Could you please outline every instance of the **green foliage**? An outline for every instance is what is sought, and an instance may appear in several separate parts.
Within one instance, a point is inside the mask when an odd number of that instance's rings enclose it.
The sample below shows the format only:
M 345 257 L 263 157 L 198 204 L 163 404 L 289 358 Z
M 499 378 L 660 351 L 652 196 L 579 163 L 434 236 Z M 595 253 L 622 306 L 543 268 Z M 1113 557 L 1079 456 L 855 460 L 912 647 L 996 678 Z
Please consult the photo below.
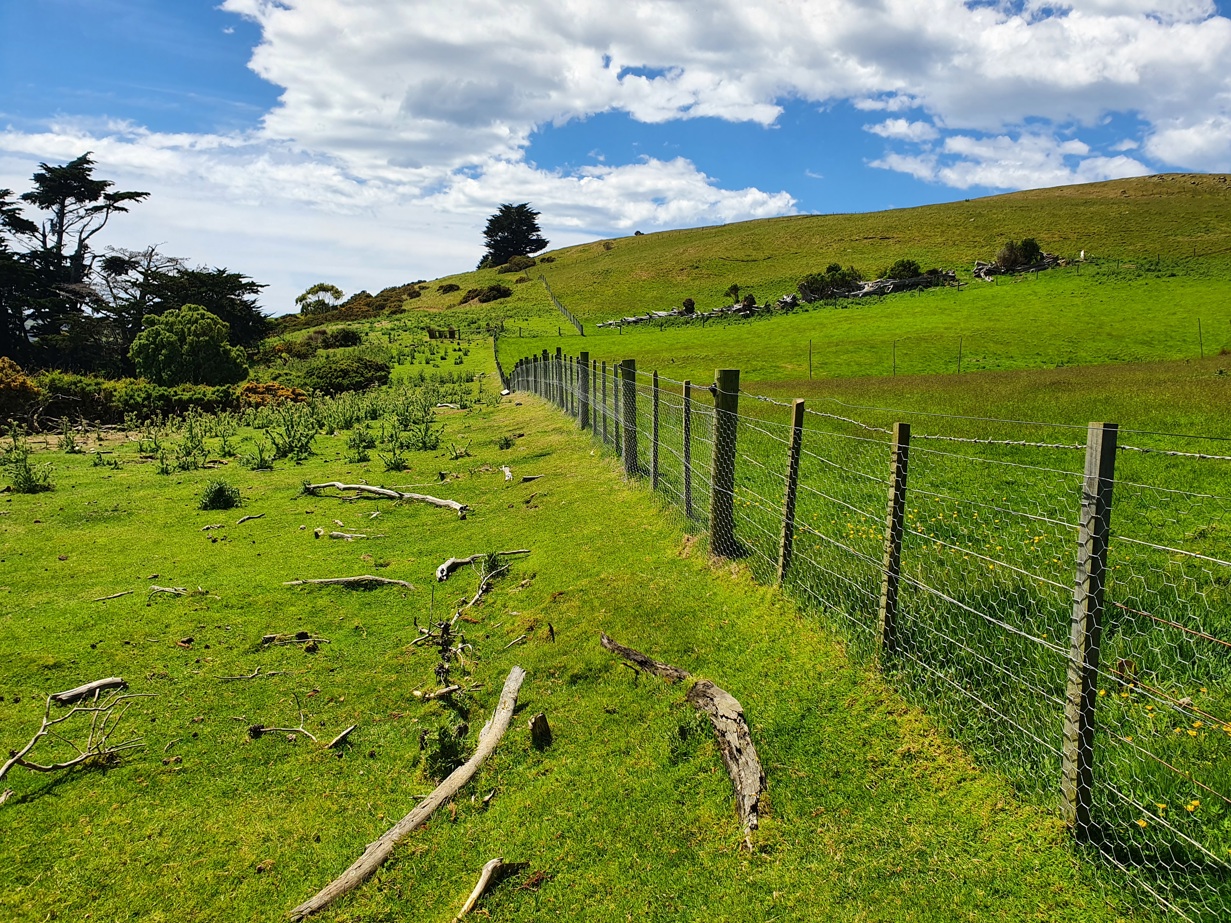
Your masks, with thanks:
M 515 205 L 506 203 L 501 205 L 497 213 L 490 217 L 484 231 L 486 251 L 480 263 L 480 268 L 506 265 L 514 256 L 526 256 L 544 249 L 550 243 L 541 236 L 537 219 L 540 214 L 525 203 Z
M 275 458 L 288 458 L 295 461 L 303 461 L 313 454 L 313 445 L 319 430 L 318 421 L 310 408 L 301 404 L 284 404 L 272 410 L 276 423 L 267 430 L 267 435 L 273 446 Z
M 25 412 L 33 405 L 40 392 L 33 380 L 24 373 L 20 366 L 7 356 L 0 355 L 0 418 L 8 417 Z
M 21 494 L 34 494 L 52 490 L 54 486 L 50 480 L 51 464 L 33 464 L 30 460 L 33 453 L 21 430 L 14 425 L 8 433 L 9 445 L 0 450 L 0 467 L 5 469 L 14 492 Z
M 916 278 L 924 274 L 920 265 L 916 260 L 905 258 L 899 258 L 881 273 L 881 278 L 901 280 Z
M 522 255 L 515 255 L 509 259 L 506 263 L 497 268 L 497 274 L 504 274 L 520 272 L 530 268 L 536 265 L 536 261 L 533 257 Z
M 446 283 L 438 286 L 436 291 L 441 294 L 449 294 L 460 290 L 460 286 L 455 283 Z
M 147 319 L 148 326 L 134 341 L 130 350 L 130 356 L 139 374 L 158 385 L 171 386 L 187 383 L 217 385 L 238 383 L 247 376 L 247 366 L 242 349 L 228 345 L 229 325 L 199 305 L 187 304 L 183 308 Z
M 198 504 L 198 510 L 225 510 L 237 507 L 242 501 L 241 495 L 238 488 L 221 479 L 211 479 L 206 485 L 201 494 Z
M 352 354 L 326 357 L 318 357 L 310 361 L 299 374 L 300 383 L 305 388 L 332 395 L 350 391 L 360 391 L 389 383 L 392 366 L 388 362 L 369 356 Z
M 466 304 L 472 301 L 476 301 L 482 304 L 510 297 L 514 292 L 506 286 L 497 283 L 485 287 L 469 289 L 462 297 L 459 304 Z
M 80 454 L 82 450 L 80 445 L 77 441 L 76 436 L 67 418 L 61 420 L 61 431 L 58 443 L 59 450 L 69 454 Z
M 817 301 L 855 290 L 863 280 L 863 275 L 853 265 L 843 269 L 838 263 L 831 263 L 823 273 L 808 275 L 798 282 L 797 290 L 805 302 Z
M 347 439 L 348 459 L 357 463 L 370 461 L 370 450 L 376 447 L 376 440 L 367 423 L 361 421 L 354 426 Z
M 469 729 L 465 722 L 445 721 L 438 725 L 435 734 L 428 737 L 425 743 L 426 750 L 424 764 L 426 772 L 432 779 L 442 780 L 464 763 L 467 757 L 466 739 Z
M 996 263 L 1003 269 L 1007 271 L 1013 271 L 1027 268 L 1041 262 L 1043 255 L 1042 248 L 1034 238 L 1025 238 L 1020 241 L 1009 240 L 1005 243 L 997 254 Z
M 301 314 L 308 315 L 325 313 L 334 309 L 345 297 L 343 291 L 336 286 L 329 283 L 322 282 L 314 285 L 295 298 L 295 303 L 299 308 Z

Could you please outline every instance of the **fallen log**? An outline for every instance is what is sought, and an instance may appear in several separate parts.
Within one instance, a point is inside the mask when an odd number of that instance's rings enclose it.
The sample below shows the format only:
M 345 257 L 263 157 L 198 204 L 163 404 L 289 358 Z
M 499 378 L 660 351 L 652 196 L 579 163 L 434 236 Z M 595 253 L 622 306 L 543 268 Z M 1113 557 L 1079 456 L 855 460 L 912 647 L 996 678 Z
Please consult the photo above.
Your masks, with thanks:
M 331 488 L 341 491 L 351 491 L 401 501 L 421 502 L 454 510 L 461 519 L 465 519 L 468 506 L 450 499 L 443 499 L 428 495 L 404 492 L 377 486 L 360 484 L 350 485 L 335 481 L 318 484 L 304 484 L 303 492 L 313 495 L 326 488 Z
M 526 671 L 515 665 L 510 671 L 504 685 L 499 702 L 490 721 L 482 729 L 475 752 L 467 762 L 453 772 L 423 801 L 381 837 L 367 846 L 361 856 L 340 876 L 311 898 L 290 911 L 290 920 L 300 921 L 325 908 L 340 896 L 345 895 L 371 877 L 392 853 L 395 846 L 411 832 L 425 822 L 435 810 L 454 796 L 474 775 L 494 750 L 510 724 Z
M 617 654 L 631 663 L 642 672 L 653 674 L 673 682 L 683 680 L 691 677 L 688 672 L 651 659 L 639 652 L 615 642 L 604 633 L 600 633 L 600 640 L 603 647 Z
M 723 761 L 734 788 L 737 811 L 743 824 L 746 836 L 758 827 L 759 800 L 765 788 L 766 779 L 750 734 L 741 704 L 731 695 L 708 680 L 699 680 L 685 696 L 688 702 L 708 716 L 715 731 Z
M 408 582 L 400 580 L 370 575 L 361 575 L 352 577 L 303 579 L 284 582 L 283 586 L 322 585 L 364 586 L 389 585 L 397 585 L 411 590 L 415 587 Z
M 452 572 L 462 566 L 470 564 L 489 557 L 499 557 L 530 554 L 529 548 L 496 552 L 491 554 L 485 553 L 474 554 L 465 558 L 449 558 L 438 567 L 435 573 L 437 581 L 444 582 Z
M 111 677 L 93 681 L 65 691 L 54 694 L 50 697 L 57 705 L 68 705 L 106 689 L 120 689 L 128 687 L 126 681 L 120 677 Z
M 724 765 L 733 785 L 737 810 L 745 831 L 745 842 L 751 850 L 751 831 L 757 829 L 760 797 L 765 788 L 766 779 L 748 728 L 741 704 L 727 692 L 708 680 L 698 680 L 686 695 L 686 700 L 695 708 L 708 716 L 716 734 Z M 604 632 L 600 634 L 602 646 L 635 665 L 639 670 L 657 675 L 672 681 L 690 677 L 687 672 L 649 658 L 639 652 L 612 641 Z

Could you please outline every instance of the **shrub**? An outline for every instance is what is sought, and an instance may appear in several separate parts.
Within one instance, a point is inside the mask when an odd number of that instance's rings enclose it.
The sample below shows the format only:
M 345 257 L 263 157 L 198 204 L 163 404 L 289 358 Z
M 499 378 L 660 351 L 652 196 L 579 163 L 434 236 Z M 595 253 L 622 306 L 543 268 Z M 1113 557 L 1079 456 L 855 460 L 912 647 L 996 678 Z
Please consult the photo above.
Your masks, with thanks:
M 503 265 L 497 268 L 497 274 L 505 274 L 523 271 L 536 265 L 536 259 L 527 255 L 514 255 Z
M 863 280 L 862 274 L 854 266 L 849 266 L 844 269 L 837 263 L 831 263 L 824 272 L 807 276 L 798 283 L 797 290 L 805 302 L 811 302 L 827 298 L 855 290 Z
M 695 313 L 695 301 L 691 298 L 685 298 L 682 303 L 684 313 L 690 315 Z
M 1019 242 L 1011 240 L 1007 241 L 997 255 L 996 262 L 1003 270 L 1011 271 L 1035 265 L 1042 260 L 1043 254 L 1042 248 L 1034 238 L 1026 238 Z
M 389 383 L 391 371 L 390 363 L 367 356 L 355 355 L 342 356 L 319 357 L 310 361 L 300 373 L 301 383 L 307 388 L 333 395 L 349 391 L 359 391 Z
M 363 342 L 363 337 L 360 331 L 351 327 L 341 327 L 329 329 L 315 329 L 305 337 L 305 341 L 321 349 L 346 348 L 359 346 Z
M 922 268 L 917 261 L 910 259 L 899 259 L 882 273 L 882 278 L 895 279 L 912 279 L 923 275 Z
M 229 345 L 230 325 L 201 306 L 189 304 L 161 315 L 146 318 L 146 327 L 133 342 L 128 353 L 139 373 L 159 385 L 170 386 L 184 383 L 215 385 L 237 383 L 247 376 L 247 367 L 243 350 Z
M 756 296 L 752 293 L 746 293 L 742 300 L 742 306 L 746 308 L 755 308 L 757 304 Z
M 52 490 L 54 486 L 50 480 L 50 464 L 35 465 L 30 462 L 32 451 L 18 429 L 14 426 L 9 433 L 10 445 L 0 453 L 0 467 L 6 469 L 14 492 L 24 494 L 33 494 Z
M 460 290 L 460 286 L 455 283 L 446 283 L 437 287 L 437 292 L 441 294 L 450 294 Z
M 477 301 L 481 303 L 487 303 L 511 296 L 513 293 L 511 289 L 504 285 L 498 283 L 482 288 L 474 288 L 467 290 L 460 300 L 459 305 L 463 305 L 472 301 Z
M 198 503 L 198 510 L 225 510 L 234 508 L 240 505 L 241 498 L 239 489 L 219 479 L 209 481 L 203 491 Z
M 283 385 L 277 381 L 263 382 L 248 381 L 238 389 L 238 403 L 241 408 L 256 408 L 270 406 L 276 406 L 287 403 L 305 403 L 308 399 L 308 395 L 300 389 Z
M 28 409 L 38 397 L 40 392 L 33 380 L 9 357 L 0 356 L 0 417 L 6 417 L 21 413 Z

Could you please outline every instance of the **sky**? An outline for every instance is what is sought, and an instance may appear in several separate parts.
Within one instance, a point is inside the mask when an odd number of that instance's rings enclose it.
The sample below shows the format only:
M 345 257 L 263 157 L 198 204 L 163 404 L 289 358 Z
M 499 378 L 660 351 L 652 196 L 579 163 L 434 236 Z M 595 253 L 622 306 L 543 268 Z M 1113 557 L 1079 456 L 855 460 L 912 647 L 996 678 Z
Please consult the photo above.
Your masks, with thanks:
M 106 229 L 104 244 L 139 249 L 152 244 L 195 265 L 224 266 L 266 284 L 261 304 L 275 315 L 294 310 L 294 295 L 323 280 L 352 293 L 468 270 L 483 253 L 483 224 L 502 202 L 531 203 L 553 248 L 593 239 L 791 214 L 871 211 L 1159 172 L 1231 172 L 1231 0 L 1011 0 L 537 0 L 0 0 L 0 187 L 25 192 L 39 163 L 63 163 L 91 150 L 99 177 L 152 196 Z

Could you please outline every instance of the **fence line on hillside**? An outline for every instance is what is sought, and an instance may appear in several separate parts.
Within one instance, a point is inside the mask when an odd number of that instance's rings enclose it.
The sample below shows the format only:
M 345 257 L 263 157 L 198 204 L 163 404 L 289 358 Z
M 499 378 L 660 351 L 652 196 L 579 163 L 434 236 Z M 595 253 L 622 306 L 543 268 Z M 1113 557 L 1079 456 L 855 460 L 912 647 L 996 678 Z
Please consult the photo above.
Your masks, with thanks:
M 581 322 L 558 300 L 546 279 L 545 275 L 540 274 L 539 279 L 545 287 L 550 299 L 563 316 L 570 322 L 581 336 L 585 336 L 584 328 Z
M 925 430 L 963 421 L 957 416 L 919 414 L 915 422 L 884 422 L 851 407 L 838 414 L 761 398 L 740 390 L 738 371 L 721 371 L 705 386 L 644 372 L 628 359 L 615 365 L 557 351 L 518 361 L 510 376 L 511 387 L 550 399 L 687 519 L 690 529 L 708 532 L 713 554 L 744 561 L 759 580 L 776 584 L 834 621 L 856 654 L 872 658 L 906 695 L 933 710 L 976 757 L 995 766 L 1026 796 L 1061 813 L 1078 850 L 1186 920 L 1209 921 L 1231 918 L 1231 503 L 1225 459 L 1120 441 L 1197 437 L 1123 430 L 1111 423 L 1090 423 L 1080 444 L 1055 440 L 1056 425 L 984 419 L 975 424 L 1000 431 L 984 437 Z

